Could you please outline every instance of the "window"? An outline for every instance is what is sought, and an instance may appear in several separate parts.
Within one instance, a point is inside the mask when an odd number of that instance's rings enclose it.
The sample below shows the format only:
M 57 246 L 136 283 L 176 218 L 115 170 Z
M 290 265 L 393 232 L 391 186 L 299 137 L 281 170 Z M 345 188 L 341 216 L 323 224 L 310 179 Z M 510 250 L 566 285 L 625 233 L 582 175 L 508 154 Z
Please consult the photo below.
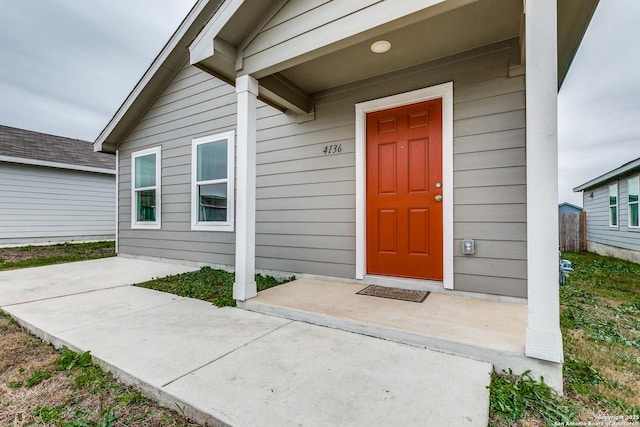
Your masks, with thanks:
M 640 227 L 639 218 L 639 193 L 640 187 L 639 183 L 640 177 L 636 177 L 628 180 L 628 227 Z
M 234 130 L 210 136 L 194 139 L 192 143 L 192 230 L 233 231 L 234 219 Z
M 161 225 L 160 198 L 160 165 L 161 147 L 153 148 L 132 153 L 132 216 L 131 220 L 132 228 L 144 228 L 159 229 Z
M 609 185 L 609 227 L 618 227 L 618 187 L 617 183 Z

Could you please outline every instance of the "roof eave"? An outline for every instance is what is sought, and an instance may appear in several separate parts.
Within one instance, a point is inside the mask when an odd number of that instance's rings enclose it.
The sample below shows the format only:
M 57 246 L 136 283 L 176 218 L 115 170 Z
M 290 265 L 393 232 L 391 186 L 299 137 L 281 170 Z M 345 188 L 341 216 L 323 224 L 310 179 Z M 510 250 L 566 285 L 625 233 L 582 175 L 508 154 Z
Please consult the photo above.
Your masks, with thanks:
M 111 119 L 98 136 L 94 142 L 94 151 L 98 151 L 114 153 L 120 143 L 142 116 L 157 97 L 161 88 L 165 87 L 189 57 L 187 48 L 193 39 L 216 9 L 222 4 L 224 0 L 198 0 L 191 10 L 157 56 Z
M 562 1 L 558 1 L 558 87 L 561 87 L 567 75 L 571 65 L 600 0 L 582 0 L 576 8 L 577 3 Z
M 573 191 L 576 192 L 587 190 L 599 186 L 604 183 L 615 179 L 616 178 L 621 176 L 626 175 L 640 169 L 640 158 L 638 158 L 602 175 L 574 188 Z
M 115 169 L 102 168 L 90 166 L 56 162 L 35 159 L 31 159 L 0 155 L 0 162 L 29 165 L 32 166 L 37 166 L 78 171 L 113 175 L 117 174 Z

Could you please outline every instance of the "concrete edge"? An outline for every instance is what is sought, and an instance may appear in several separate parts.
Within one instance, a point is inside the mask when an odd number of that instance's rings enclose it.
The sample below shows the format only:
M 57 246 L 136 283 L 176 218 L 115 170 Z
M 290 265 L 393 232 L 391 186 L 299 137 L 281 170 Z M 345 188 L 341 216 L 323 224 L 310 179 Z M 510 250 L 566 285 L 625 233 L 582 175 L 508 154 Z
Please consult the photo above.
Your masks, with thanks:
M 76 292 L 72 292 L 58 295 L 46 296 L 34 299 L 26 300 L 24 301 L 10 302 L 0 306 L 0 310 L 4 307 L 8 308 L 9 307 L 22 305 L 44 301 L 58 299 L 67 297 L 72 296 L 84 295 L 89 293 L 102 291 L 135 285 L 122 284 L 124 285 L 116 285 L 108 287 L 95 289 L 85 290 Z M 39 267 L 33 267 L 36 268 L 41 268 L 49 266 L 43 266 Z
M 482 362 L 491 363 L 489 359 L 481 356 L 477 357 L 437 344 L 448 342 L 436 338 L 388 327 L 379 326 L 344 318 L 336 317 L 263 303 L 256 303 L 250 301 L 238 302 L 238 307 L 247 310 L 317 325 L 382 339 L 412 346 L 426 348 L 431 350 L 456 356 L 460 356 Z
M 237 301 L 237 307 L 256 312 L 351 332 L 427 349 L 491 364 L 493 370 L 498 373 L 511 371 L 515 374 L 521 374 L 528 371 L 533 378 L 539 381 L 543 378 L 545 383 L 555 389 L 561 395 L 563 391 L 562 372 L 562 364 L 558 364 L 528 357 L 523 353 L 518 353 L 505 350 L 491 349 L 471 344 L 457 342 L 389 327 L 374 325 L 349 319 L 336 317 L 259 302 L 247 301 Z
M 94 363 L 107 372 L 109 372 L 117 379 L 121 381 L 126 385 L 135 387 L 146 397 L 166 408 L 176 411 L 182 415 L 206 427 L 232 427 L 225 419 L 225 416 L 212 410 L 205 410 L 195 405 L 177 397 L 162 388 L 147 383 L 131 374 L 101 358 L 91 354 L 91 358 Z M 58 350 L 64 346 L 75 352 L 80 353 L 92 350 L 80 348 L 65 340 L 50 334 L 26 321 L 15 316 L 0 307 L 0 312 L 4 313 L 12 317 L 17 323 L 31 334 L 50 344 Z

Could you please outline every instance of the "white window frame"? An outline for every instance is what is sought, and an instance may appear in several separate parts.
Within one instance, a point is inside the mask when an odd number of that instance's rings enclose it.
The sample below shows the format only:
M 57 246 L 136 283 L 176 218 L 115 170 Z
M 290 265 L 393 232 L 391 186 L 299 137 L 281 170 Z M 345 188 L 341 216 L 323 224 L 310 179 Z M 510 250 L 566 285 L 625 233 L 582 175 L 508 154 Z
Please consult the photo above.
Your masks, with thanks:
M 234 232 L 235 214 L 234 208 L 235 204 L 235 166 L 234 162 L 235 158 L 235 131 L 233 130 L 212 135 L 192 139 L 192 167 L 191 190 L 191 230 L 202 231 L 217 231 Z M 197 182 L 197 147 L 201 144 L 222 140 L 227 139 L 227 178 Z M 206 222 L 198 220 L 198 185 L 207 184 L 215 184 L 227 182 L 227 221 L 223 222 L 219 221 L 212 221 Z
M 608 203 L 608 214 L 609 228 L 615 228 L 615 229 L 619 228 L 619 199 L 618 182 L 608 185 L 607 197 Z M 612 207 L 616 207 L 616 224 L 612 224 L 612 216 L 611 211 Z M 614 205 L 611 204 L 611 200 L 612 188 L 614 188 L 616 199 L 616 204 Z
M 629 178 L 627 184 L 627 196 L 628 218 L 628 227 L 632 229 L 640 229 L 640 220 L 638 225 L 631 225 L 631 205 L 636 205 L 640 207 L 640 201 L 632 202 L 630 200 L 630 191 L 631 185 L 629 184 L 633 181 L 637 182 L 636 183 L 636 188 L 638 188 L 640 194 L 640 176 L 634 176 L 636 177 Z
M 131 155 L 131 229 L 161 229 L 161 146 L 160 146 L 133 152 Z M 146 156 L 152 154 L 156 154 L 155 176 L 156 174 L 155 186 L 147 187 L 136 189 L 135 184 L 135 176 L 136 172 L 135 168 L 136 158 Z M 137 210 L 136 191 L 148 190 L 153 189 L 156 191 L 156 221 L 137 221 Z

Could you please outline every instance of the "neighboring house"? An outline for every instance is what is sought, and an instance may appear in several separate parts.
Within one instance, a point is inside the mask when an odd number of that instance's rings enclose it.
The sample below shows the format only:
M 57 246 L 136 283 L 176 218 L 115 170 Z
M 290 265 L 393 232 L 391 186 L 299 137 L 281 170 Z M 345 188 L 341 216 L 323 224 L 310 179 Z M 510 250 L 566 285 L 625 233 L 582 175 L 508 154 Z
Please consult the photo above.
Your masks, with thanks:
M 580 207 L 567 202 L 564 202 L 558 205 L 558 212 L 559 214 L 570 213 L 576 213 L 583 212 L 583 209 Z
M 115 232 L 115 195 L 116 191 L 115 166 L 115 155 L 94 152 L 90 142 L 56 136 L 0 125 L 0 246 L 12 246 L 24 244 L 113 239 Z
M 399 285 L 408 277 L 418 286 L 520 299 L 528 304 L 526 355 L 549 362 L 559 376 L 563 353 L 559 323 L 557 173 L 557 92 L 598 2 L 541 0 L 303 1 L 210 1 L 199 0 L 98 138 L 94 149 L 119 156 L 119 254 L 213 264 L 235 270 L 234 298 L 242 301 L 256 296 L 255 269 L 363 281 L 382 276 Z M 462 254 L 463 239 L 475 240 L 475 253 Z
M 640 263 L 640 227 L 639 208 L 640 178 L 640 157 L 581 185 L 573 189 L 577 192 L 582 191 L 584 209 L 587 213 L 587 249 L 592 252 Z

